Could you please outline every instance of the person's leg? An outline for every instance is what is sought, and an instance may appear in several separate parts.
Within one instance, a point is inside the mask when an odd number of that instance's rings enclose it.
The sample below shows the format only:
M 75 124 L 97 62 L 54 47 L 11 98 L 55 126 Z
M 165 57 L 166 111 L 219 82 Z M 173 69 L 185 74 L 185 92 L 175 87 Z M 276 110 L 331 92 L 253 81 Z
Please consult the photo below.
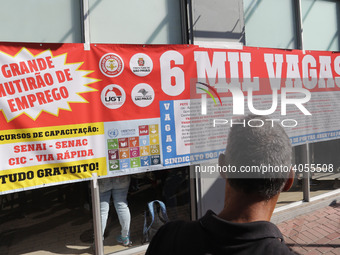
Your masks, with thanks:
M 117 177 L 117 182 L 112 192 L 114 204 L 119 220 L 121 227 L 121 235 L 122 239 L 129 237 L 129 234 L 131 218 L 130 211 L 128 205 L 127 199 L 128 189 L 129 191 L 130 178 L 126 177 L 118 179 Z
M 110 206 L 111 190 L 108 190 L 108 191 L 101 193 L 100 194 L 100 208 L 101 220 L 101 224 L 103 237 L 104 239 L 104 234 L 107 222 L 109 211 Z

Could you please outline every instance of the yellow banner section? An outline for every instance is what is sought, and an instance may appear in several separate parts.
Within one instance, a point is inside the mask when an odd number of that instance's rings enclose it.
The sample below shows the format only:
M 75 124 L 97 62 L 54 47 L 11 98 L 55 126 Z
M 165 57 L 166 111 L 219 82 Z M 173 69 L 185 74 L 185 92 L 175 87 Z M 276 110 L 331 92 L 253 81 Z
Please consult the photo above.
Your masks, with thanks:
M 60 163 L 36 166 L 0 171 L 0 194 L 2 192 L 24 188 L 28 187 L 32 187 L 42 185 L 46 185 L 65 181 L 89 178 L 92 176 L 92 173 L 97 173 L 98 176 L 102 176 L 107 174 L 106 159 L 105 157 L 102 158 L 92 159 L 72 162 Z
M 0 144 L 5 144 L 21 142 L 27 142 L 47 140 L 68 138 L 72 137 L 77 137 L 104 134 L 104 123 L 86 123 L 88 124 L 69 125 L 48 127 L 44 127 L 29 129 L 18 129 L 6 130 L 0 131 Z

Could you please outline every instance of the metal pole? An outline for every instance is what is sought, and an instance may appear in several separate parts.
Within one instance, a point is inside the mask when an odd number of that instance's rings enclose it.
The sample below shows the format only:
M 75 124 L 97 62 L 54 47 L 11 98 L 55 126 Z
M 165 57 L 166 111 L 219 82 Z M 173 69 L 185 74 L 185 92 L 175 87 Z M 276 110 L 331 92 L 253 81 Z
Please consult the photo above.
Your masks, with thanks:
M 302 50 L 304 54 L 303 34 L 303 30 L 302 11 L 302 7 L 301 0 L 296 0 L 296 5 L 297 23 L 298 29 L 297 33 L 298 41 L 298 48 Z M 304 169 L 302 182 L 303 196 L 303 201 L 308 202 L 310 201 L 310 175 L 309 171 L 305 168 Z M 310 156 L 310 145 L 308 142 L 304 145 L 302 145 L 302 159 L 304 166 L 306 163 L 309 167 L 311 163 Z
M 182 39 L 182 43 L 187 44 L 189 40 L 188 39 L 188 21 L 187 8 L 187 4 L 185 0 L 181 0 L 180 2 L 181 20 Z
M 104 255 L 103 248 L 103 239 L 101 227 L 100 205 L 99 190 L 97 176 L 96 172 L 92 174 L 93 179 L 91 181 L 91 186 L 92 206 L 93 216 L 94 236 L 94 246 L 95 254 L 98 255 Z
M 310 173 L 308 169 L 304 168 L 302 184 L 303 194 L 303 201 L 308 202 L 310 201 Z M 303 164 L 306 165 L 304 164 L 310 165 L 310 144 L 308 143 L 304 145 L 303 145 L 302 149 L 303 159 Z
M 187 16 L 187 43 L 192 44 L 194 44 L 194 40 L 193 23 L 193 7 L 192 2 L 191 0 L 187 0 L 186 2 Z
M 81 1 L 82 11 L 82 38 L 84 45 L 84 50 L 90 50 L 90 33 L 89 14 L 89 4 L 88 0 L 83 0 Z
M 197 183 L 197 174 L 196 174 L 194 169 L 195 165 L 191 165 L 189 166 L 190 184 L 190 197 L 191 205 L 190 203 L 191 209 L 191 220 L 196 220 L 197 218 L 197 187 L 196 189 Z
M 297 41 L 298 45 L 298 49 L 303 50 L 304 52 L 303 35 L 303 26 L 302 13 L 302 9 L 301 0 L 296 0 L 296 5 L 295 3 L 296 10 L 297 30 L 296 32 L 298 40 Z

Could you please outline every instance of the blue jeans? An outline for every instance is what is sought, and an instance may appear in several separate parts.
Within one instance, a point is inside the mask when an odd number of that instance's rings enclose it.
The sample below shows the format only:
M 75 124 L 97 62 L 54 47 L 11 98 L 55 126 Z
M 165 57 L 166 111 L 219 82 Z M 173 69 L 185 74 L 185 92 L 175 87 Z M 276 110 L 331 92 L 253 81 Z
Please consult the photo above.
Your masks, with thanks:
M 121 178 L 117 177 L 119 178 L 114 178 L 112 185 L 112 189 L 104 192 L 100 193 L 100 209 L 101 217 L 102 233 L 104 237 L 104 232 L 106 227 L 110 206 L 110 199 L 112 195 L 114 205 L 118 216 L 121 227 L 121 236 L 126 238 L 129 234 L 129 232 L 131 217 L 130 212 L 127 201 L 127 196 L 129 188 L 130 182 L 130 178 Z

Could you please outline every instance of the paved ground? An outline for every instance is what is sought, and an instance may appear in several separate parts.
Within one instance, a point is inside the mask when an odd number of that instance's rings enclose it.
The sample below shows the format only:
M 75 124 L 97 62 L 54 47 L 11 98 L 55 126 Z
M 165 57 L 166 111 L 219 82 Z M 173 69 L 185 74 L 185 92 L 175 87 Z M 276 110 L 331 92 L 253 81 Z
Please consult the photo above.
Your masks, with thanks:
M 287 244 L 295 251 L 300 254 L 306 254 L 310 255 L 321 254 L 333 255 L 335 254 L 340 255 L 340 202 L 326 207 L 297 217 L 293 219 L 282 222 L 278 226 L 283 234 Z
M 299 254 L 317 255 L 321 254 L 328 255 L 340 255 L 340 203 L 334 203 L 334 204 L 294 218 L 277 224 L 284 236 L 286 242 L 293 250 Z M 143 252 L 137 252 L 132 255 L 143 255 Z

